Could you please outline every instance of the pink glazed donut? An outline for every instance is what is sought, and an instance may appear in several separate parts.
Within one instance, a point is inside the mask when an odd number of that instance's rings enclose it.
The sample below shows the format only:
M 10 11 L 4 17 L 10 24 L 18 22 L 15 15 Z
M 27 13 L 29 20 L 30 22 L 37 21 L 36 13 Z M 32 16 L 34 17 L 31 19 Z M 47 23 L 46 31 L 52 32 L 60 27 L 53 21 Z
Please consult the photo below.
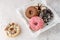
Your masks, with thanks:
M 35 31 L 39 31 L 38 30 L 43 28 L 44 24 L 44 23 L 43 19 L 37 16 L 33 17 L 29 20 L 29 23 L 31 30 Z

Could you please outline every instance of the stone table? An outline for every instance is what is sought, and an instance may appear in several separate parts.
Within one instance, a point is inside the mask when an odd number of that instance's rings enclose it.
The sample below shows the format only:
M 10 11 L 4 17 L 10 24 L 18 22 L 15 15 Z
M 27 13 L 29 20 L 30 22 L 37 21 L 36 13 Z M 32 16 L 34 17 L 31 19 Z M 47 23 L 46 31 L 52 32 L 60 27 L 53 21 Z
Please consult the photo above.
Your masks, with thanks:
M 21 35 L 20 37 L 16 37 L 16 38 L 8 38 L 4 36 L 3 30 L 4 31 L 4 27 L 3 26 L 0 26 L 0 40 L 60 40 L 60 24 L 57 24 L 57 25 L 51 28 L 52 28 L 42 33 L 42 34 L 41 34 L 37 37 L 36 38 L 28 37 L 30 36 L 27 30 L 26 30 L 26 28 L 23 28 L 23 30 L 24 32 Z M 0 24 L 5 22 L 3 21 L 4 20 L 3 17 L 5 17 L 8 18 L 9 15 L 10 17 L 14 15 L 14 18 L 16 15 L 15 15 L 17 12 L 16 11 L 17 8 L 20 8 L 24 4 L 30 1 L 30 0 L 0 0 Z M 47 0 L 47 3 L 50 7 L 52 7 L 57 13 L 60 16 L 60 5 L 59 4 L 60 4 L 60 0 Z M 8 15 L 8 16 L 5 15 Z M 3 15 L 3 16 L 2 15 Z M 3 20 L 2 19 L 3 19 Z

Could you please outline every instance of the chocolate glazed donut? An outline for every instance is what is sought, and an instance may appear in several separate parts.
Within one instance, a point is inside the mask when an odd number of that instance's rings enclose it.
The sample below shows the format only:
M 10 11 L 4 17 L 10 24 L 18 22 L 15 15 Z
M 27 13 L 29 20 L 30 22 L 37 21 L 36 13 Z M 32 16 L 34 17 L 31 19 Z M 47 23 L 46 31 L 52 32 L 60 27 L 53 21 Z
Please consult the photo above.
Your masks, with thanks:
M 33 6 L 29 6 L 31 7 L 28 7 L 25 13 L 25 15 L 29 18 L 33 17 L 34 16 L 38 16 L 39 15 L 38 10 Z

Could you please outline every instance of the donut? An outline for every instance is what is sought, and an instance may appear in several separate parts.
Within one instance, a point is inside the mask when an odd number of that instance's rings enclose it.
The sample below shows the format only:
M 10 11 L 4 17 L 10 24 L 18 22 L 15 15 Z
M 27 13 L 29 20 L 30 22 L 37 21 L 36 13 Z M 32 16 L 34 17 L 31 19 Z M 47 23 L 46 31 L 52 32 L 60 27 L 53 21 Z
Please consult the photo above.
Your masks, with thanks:
M 15 23 L 10 23 L 10 25 L 9 23 L 5 29 L 7 36 L 11 37 L 15 37 L 21 33 L 21 30 L 19 25 Z
M 53 14 L 51 10 L 47 8 L 48 9 L 43 9 L 42 12 L 43 14 L 42 19 L 43 19 L 45 23 L 47 23 L 53 19 Z
M 39 5 L 34 7 L 38 10 L 38 14 L 42 13 L 41 12 L 41 9 Z
M 37 16 L 32 17 L 29 21 L 30 29 L 34 31 L 38 31 L 38 30 L 43 28 L 44 27 L 44 23 L 43 19 Z
M 27 8 L 25 14 L 29 19 L 34 16 L 38 16 L 39 15 L 38 10 L 33 6 L 31 6 Z

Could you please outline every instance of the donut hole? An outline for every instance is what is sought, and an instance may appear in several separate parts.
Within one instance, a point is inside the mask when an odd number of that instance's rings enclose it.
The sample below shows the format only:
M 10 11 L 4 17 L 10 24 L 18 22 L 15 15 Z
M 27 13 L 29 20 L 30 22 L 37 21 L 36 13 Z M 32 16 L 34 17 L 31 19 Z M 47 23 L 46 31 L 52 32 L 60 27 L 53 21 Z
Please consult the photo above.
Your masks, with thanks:
M 15 29 L 14 28 L 10 28 L 11 31 Z
M 37 25 L 39 23 L 35 22 L 34 25 Z
M 33 13 L 30 9 L 29 14 L 31 15 Z

